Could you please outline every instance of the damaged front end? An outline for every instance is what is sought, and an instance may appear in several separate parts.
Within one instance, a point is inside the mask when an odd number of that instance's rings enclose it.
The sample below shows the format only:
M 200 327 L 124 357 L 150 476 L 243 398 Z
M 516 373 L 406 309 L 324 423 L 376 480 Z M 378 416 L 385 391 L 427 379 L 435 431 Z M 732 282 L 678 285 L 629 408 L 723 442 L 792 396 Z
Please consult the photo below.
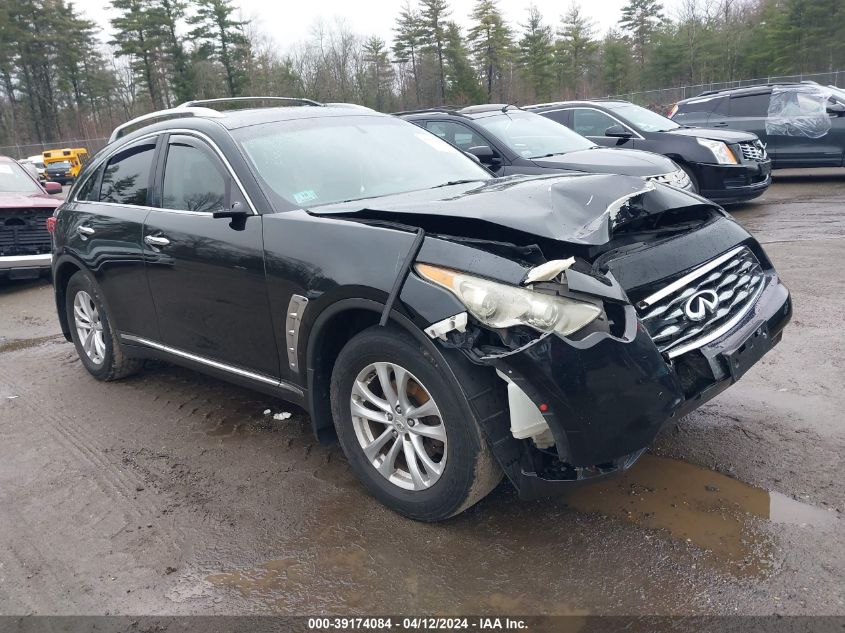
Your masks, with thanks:
M 641 324 L 624 291 L 610 274 L 602 279 L 570 269 L 570 261 L 553 261 L 528 271 L 525 287 L 537 295 L 567 301 L 569 306 L 590 306 L 596 315 L 586 325 L 566 334 L 551 329 L 542 332 L 526 324 L 497 329 L 486 326 L 465 311 L 432 325 L 426 332 L 443 346 L 461 350 L 473 363 L 492 367 L 507 386 L 508 426 L 495 418 L 484 425 L 495 454 L 523 498 L 551 495 L 564 486 L 623 470 L 632 465 L 663 424 L 685 401 L 681 385 Z M 432 280 L 432 266 L 418 264 L 415 271 L 425 279 Z
M 477 416 L 499 462 L 523 499 L 551 495 L 572 485 L 626 469 L 633 464 L 668 419 L 685 414 L 731 384 L 777 342 L 792 313 L 788 293 L 758 243 L 720 208 L 702 199 L 671 188 L 618 178 L 590 177 L 582 179 L 537 179 L 492 185 L 441 201 L 452 219 L 415 205 L 399 213 L 359 211 L 354 220 L 410 223 L 426 231 L 401 292 L 401 300 L 423 323 L 427 335 L 445 349 L 457 350 L 474 365 L 491 368 L 507 390 L 507 411 L 487 411 Z M 530 220 L 500 212 L 483 214 L 472 220 L 462 202 L 495 187 L 528 192 L 536 230 L 529 234 Z M 546 194 L 555 213 L 542 212 L 538 198 Z M 574 208 L 568 218 L 557 223 L 564 201 Z M 587 193 L 596 185 L 607 184 L 602 197 Z

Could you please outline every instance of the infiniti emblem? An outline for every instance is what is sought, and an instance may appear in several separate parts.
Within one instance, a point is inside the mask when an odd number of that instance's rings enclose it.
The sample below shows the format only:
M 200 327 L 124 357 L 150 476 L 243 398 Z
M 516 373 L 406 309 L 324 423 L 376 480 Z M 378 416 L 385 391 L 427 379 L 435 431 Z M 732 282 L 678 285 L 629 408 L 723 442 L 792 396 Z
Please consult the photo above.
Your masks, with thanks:
M 696 293 L 687 301 L 684 307 L 684 311 L 688 318 L 694 321 L 701 321 L 709 314 L 714 314 L 719 303 L 719 299 L 717 293 L 712 290 L 704 290 Z

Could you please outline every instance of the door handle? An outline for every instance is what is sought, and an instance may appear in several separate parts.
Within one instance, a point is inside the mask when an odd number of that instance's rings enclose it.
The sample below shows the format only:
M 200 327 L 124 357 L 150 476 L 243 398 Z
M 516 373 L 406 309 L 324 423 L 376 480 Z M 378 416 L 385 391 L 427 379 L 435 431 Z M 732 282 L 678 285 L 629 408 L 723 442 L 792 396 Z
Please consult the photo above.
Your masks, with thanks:
M 76 227 L 76 232 L 83 236 L 89 236 L 95 234 L 95 229 L 88 226 L 81 225 Z
M 155 247 L 161 247 L 169 245 L 170 241 L 166 237 L 160 236 L 148 235 L 144 237 L 144 241 L 147 245 Z

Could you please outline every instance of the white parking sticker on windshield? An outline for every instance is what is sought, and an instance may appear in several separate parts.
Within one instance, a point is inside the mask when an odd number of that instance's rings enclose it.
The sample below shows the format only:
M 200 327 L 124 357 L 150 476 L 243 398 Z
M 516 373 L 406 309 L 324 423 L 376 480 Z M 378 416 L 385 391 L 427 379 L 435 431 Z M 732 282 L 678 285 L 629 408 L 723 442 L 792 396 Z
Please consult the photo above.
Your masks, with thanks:
M 449 144 L 443 141 L 428 133 L 415 133 L 416 137 L 429 145 L 438 151 L 446 153 L 451 153 L 453 150 Z
M 307 190 L 299 192 L 293 194 L 295 200 L 297 204 L 302 204 L 316 200 L 318 197 L 316 193 L 312 190 Z

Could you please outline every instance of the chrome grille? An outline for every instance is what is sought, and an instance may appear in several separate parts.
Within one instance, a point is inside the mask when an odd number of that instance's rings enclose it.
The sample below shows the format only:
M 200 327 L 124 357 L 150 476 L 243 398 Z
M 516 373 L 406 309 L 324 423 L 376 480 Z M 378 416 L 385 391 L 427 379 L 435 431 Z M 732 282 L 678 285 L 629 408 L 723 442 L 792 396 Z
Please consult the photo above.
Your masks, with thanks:
M 759 140 L 754 141 L 739 142 L 739 144 L 742 155 L 745 160 L 763 160 L 767 158 L 765 147 L 763 145 Z
M 0 256 L 27 255 L 47 253 L 51 251 L 51 236 L 46 227 L 46 220 L 52 213 L 53 209 L 4 209 L 0 208 Z
M 691 181 L 686 172 L 681 169 L 672 172 L 646 177 L 645 180 L 662 183 L 684 189 L 691 189 Z
M 701 346 L 717 338 L 732 328 L 752 306 L 762 291 L 764 283 L 764 273 L 754 254 L 746 247 L 739 247 L 711 261 L 689 274 L 669 284 L 659 291 L 637 303 L 637 309 L 641 320 L 660 351 L 674 357 Z M 702 299 L 709 305 L 703 308 Z

